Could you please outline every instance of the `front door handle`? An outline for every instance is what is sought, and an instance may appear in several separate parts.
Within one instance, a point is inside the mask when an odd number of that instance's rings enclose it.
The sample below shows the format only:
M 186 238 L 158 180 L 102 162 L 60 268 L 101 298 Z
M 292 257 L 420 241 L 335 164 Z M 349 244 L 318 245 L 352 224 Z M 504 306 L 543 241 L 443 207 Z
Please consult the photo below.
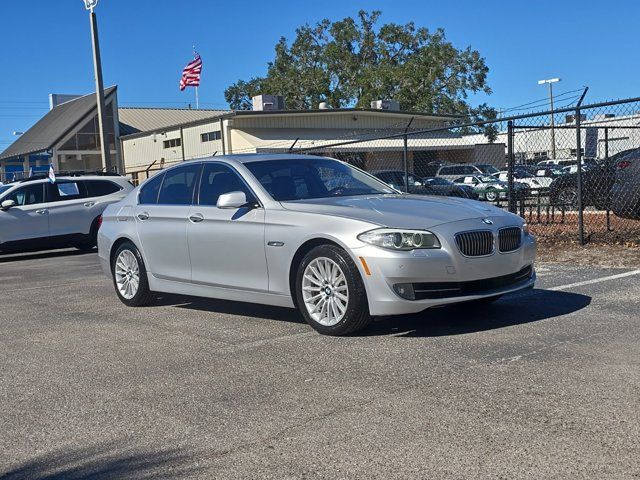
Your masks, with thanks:
M 203 221 L 204 220 L 204 216 L 203 215 L 199 213 L 196 213 L 189 216 L 189 220 L 194 223 L 198 223 Z
M 35 211 L 37 212 L 35 213 L 42 215 L 47 213 L 49 211 L 46 209 L 40 209 Z
M 142 213 L 138 213 L 137 216 L 141 221 L 144 221 L 148 219 L 149 218 L 149 214 L 146 212 L 140 212 Z
M 84 203 L 84 206 L 87 207 L 91 207 L 95 205 L 97 203 L 95 202 L 88 202 Z

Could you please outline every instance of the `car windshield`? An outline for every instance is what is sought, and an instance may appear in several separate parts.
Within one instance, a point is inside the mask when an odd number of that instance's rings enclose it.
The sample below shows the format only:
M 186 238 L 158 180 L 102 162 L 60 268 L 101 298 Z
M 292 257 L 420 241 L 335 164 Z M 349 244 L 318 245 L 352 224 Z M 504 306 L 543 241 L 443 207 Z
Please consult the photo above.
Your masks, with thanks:
M 488 165 L 484 164 L 482 165 L 476 165 L 479 170 L 483 173 L 488 174 L 494 174 L 499 172 L 499 170 L 495 167 L 491 165 Z
M 275 200 L 280 201 L 301 200 L 319 198 L 361 195 L 372 195 L 398 193 L 382 182 L 342 162 L 326 158 L 297 158 L 293 159 L 270 160 L 251 162 L 244 164 Z
M 494 177 L 490 176 L 483 175 L 478 177 L 482 183 L 492 183 L 500 181 Z
M 8 184 L 10 185 L 4 185 L 0 186 L 0 195 L 7 191 L 15 185 Z

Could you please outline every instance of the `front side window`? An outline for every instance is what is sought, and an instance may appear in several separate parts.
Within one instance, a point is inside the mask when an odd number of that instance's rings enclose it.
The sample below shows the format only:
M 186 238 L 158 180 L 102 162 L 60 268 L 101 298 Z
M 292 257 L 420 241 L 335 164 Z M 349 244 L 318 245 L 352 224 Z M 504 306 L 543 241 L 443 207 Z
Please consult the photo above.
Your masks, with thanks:
M 255 202 L 256 200 L 252 192 L 236 172 L 226 165 L 218 163 L 205 163 L 200 184 L 198 204 L 205 206 L 216 206 L 220 195 L 236 191 L 240 191 L 244 192 L 247 198 L 247 202 Z
M 17 189 L 8 195 L 2 200 L 13 200 L 17 206 L 25 206 L 43 203 L 44 199 L 43 188 L 44 183 L 37 183 Z
M 192 202 L 194 189 L 198 173 L 202 165 L 198 163 L 179 167 L 166 172 L 164 178 L 158 197 L 158 204 L 179 205 L 190 205 Z
M 158 194 L 164 177 L 164 173 L 160 173 L 150 179 L 144 183 L 140 190 L 138 197 L 138 204 L 156 204 L 158 199 Z
M 244 164 L 276 201 L 301 200 L 305 199 L 365 195 L 390 194 L 396 192 L 378 180 L 346 164 L 333 159 L 319 158 L 301 158 L 297 159 L 275 160 L 251 162 Z

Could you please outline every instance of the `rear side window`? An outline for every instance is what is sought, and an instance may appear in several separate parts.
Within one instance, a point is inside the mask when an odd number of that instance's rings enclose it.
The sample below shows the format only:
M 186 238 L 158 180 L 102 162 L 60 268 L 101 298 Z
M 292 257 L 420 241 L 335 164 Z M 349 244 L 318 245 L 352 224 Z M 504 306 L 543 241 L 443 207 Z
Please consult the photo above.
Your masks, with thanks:
M 158 195 L 161 184 L 164 177 L 164 172 L 153 177 L 149 180 L 142 186 L 138 196 L 138 200 L 139 204 L 156 204 L 158 199 Z
M 117 192 L 123 189 L 114 183 L 110 181 L 106 180 L 88 180 L 83 182 L 86 188 L 88 197 L 97 197 L 109 195 L 116 192 Z
M 82 182 L 76 181 L 57 181 L 53 184 L 49 183 L 47 184 L 48 200 L 50 202 L 57 202 L 81 199 L 86 197 L 86 190 Z
M 175 205 L 188 205 L 192 204 L 195 182 L 202 164 L 191 164 L 173 169 L 165 173 L 164 180 L 161 187 L 158 198 L 158 204 Z

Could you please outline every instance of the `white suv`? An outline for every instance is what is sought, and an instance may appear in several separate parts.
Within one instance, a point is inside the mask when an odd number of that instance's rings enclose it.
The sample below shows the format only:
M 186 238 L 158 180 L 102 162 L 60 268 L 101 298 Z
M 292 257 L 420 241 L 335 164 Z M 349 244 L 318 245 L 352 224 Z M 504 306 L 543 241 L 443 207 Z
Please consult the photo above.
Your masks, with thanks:
M 118 175 L 83 175 L 79 176 L 57 177 L 53 184 L 44 176 L 30 178 L 22 181 L 0 186 L 0 252 L 50 249 L 71 246 L 84 250 L 93 248 L 96 244 L 96 238 L 102 213 L 107 206 L 124 198 L 134 187 L 125 177 Z

